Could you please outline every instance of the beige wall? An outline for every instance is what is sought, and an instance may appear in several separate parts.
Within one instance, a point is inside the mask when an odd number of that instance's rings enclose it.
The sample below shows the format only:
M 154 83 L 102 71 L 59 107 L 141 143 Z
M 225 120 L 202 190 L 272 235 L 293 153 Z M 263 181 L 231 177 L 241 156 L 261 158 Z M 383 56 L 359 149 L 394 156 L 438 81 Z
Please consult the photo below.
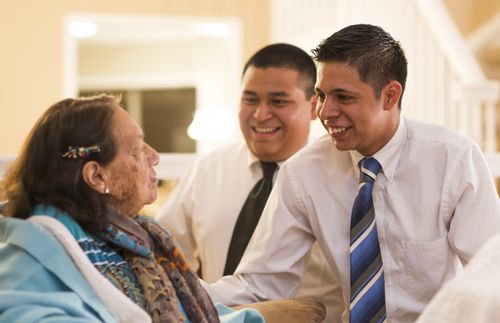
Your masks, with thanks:
M 66 13 L 99 13 L 114 14 L 208 16 L 234 16 L 242 18 L 243 32 L 243 61 L 253 52 L 270 41 L 269 0 L 104 0 L 43 0 L 20 0 L 16 1 L 0 0 L 0 120 L 2 125 L 0 129 L 0 154 L 17 154 L 21 144 L 35 121 L 49 105 L 62 98 L 63 94 L 63 18 Z
M 0 154 L 13 154 L 17 153 L 22 141 L 37 118 L 49 105 L 62 98 L 63 94 L 63 16 L 67 13 L 95 13 L 118 14 L 159 15 L 236 16 L 242 18 L 243 28 L 243 61 L 254 51 L 267 43 L 270 38 L 270 19 L 269 4 L 271 0 L 46 0 L 18 0 L 14 1 L 0 0 L 0 123 Z M 500 11 L 500 0 L 443 0 L 463 34 L 467 35 L 489 18 Z
M 457 24 L 463 35 L 467 36 L 477 28 L 481 26 L 485 22 L 500 12 L 500 0 L 443 0 L 443 1 L 449 10 L 451 15 Z

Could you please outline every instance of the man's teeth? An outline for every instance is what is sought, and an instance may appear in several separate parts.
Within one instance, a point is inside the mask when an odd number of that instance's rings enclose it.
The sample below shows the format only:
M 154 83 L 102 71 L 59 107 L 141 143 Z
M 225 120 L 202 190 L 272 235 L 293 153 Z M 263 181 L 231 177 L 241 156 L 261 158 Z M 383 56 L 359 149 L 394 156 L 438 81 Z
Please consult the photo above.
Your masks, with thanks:
M 256 132 L 263 133 L 269 133 L 275 131 L 276 128 L 255 128 Z
M 343 132 L 348 128 L 342 127 L 340 128 L 331 128 L 331 133 L 336 134 Z

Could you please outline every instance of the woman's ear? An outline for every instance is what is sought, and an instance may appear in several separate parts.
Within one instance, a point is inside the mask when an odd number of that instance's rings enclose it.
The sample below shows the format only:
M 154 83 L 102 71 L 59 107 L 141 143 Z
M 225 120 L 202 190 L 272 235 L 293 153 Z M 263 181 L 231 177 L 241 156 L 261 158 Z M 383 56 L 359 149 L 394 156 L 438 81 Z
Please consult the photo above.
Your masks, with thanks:
M 89 187 L 102 194 L 108 194 L 109 190 L 108 185 L 108 177 L 105 170 L 101 166 L 100 164 L 95 161 L 90 161 L 85 163 L 82 170 L 82 175 L 83 179 Z
M 383 91 L 384 109 L 386 110 L 390 110 L 394 108 L 399 108 L 399 107 L 398 103 L 401 96 L 402 91 L 402 87 L 400 83 L 395 80 L 391 80 L 384 88 Z

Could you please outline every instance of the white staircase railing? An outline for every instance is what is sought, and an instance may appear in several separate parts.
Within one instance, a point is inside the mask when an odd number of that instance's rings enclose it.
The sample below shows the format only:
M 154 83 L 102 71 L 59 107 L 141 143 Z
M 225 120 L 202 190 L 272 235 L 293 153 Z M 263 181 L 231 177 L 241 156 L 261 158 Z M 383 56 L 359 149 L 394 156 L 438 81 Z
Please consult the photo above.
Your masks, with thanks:
M 440 0 L 319 0 L 272 0 L 272 41 L 290 42 L 308 51 L 317 46 L 320 41 L 345 26 L 357 23 L 368 23 L 381 26 L 400 42 L 406 53 L 409 63 L 409 73 L 402 108 L 405 116 L 445 126 L 467 135 L 479 144 L 488 156 L 494 176 L 500 178 L 500 164 L 496 165 L 491 163 L 497 160 L 498 148 L 496 140 L 499 126 L 496 120 L 496 106 L 499 102 L 500 88 L 498 82 L 486 79 L 479 64 Z

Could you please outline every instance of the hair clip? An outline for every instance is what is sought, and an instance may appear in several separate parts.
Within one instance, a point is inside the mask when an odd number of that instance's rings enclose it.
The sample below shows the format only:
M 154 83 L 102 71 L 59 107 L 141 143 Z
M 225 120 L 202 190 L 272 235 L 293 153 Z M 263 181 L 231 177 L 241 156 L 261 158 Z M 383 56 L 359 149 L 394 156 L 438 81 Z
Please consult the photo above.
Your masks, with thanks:
M 100 147 L 96 145 L 92 146 L 86 147 L 71 146 L 68 146 L 68 150 L 63 154 L 62 153 L 62 158 L 76 159 L 80 158 L 84 159 L 88 157 L 92 153 L 100 152 Z

